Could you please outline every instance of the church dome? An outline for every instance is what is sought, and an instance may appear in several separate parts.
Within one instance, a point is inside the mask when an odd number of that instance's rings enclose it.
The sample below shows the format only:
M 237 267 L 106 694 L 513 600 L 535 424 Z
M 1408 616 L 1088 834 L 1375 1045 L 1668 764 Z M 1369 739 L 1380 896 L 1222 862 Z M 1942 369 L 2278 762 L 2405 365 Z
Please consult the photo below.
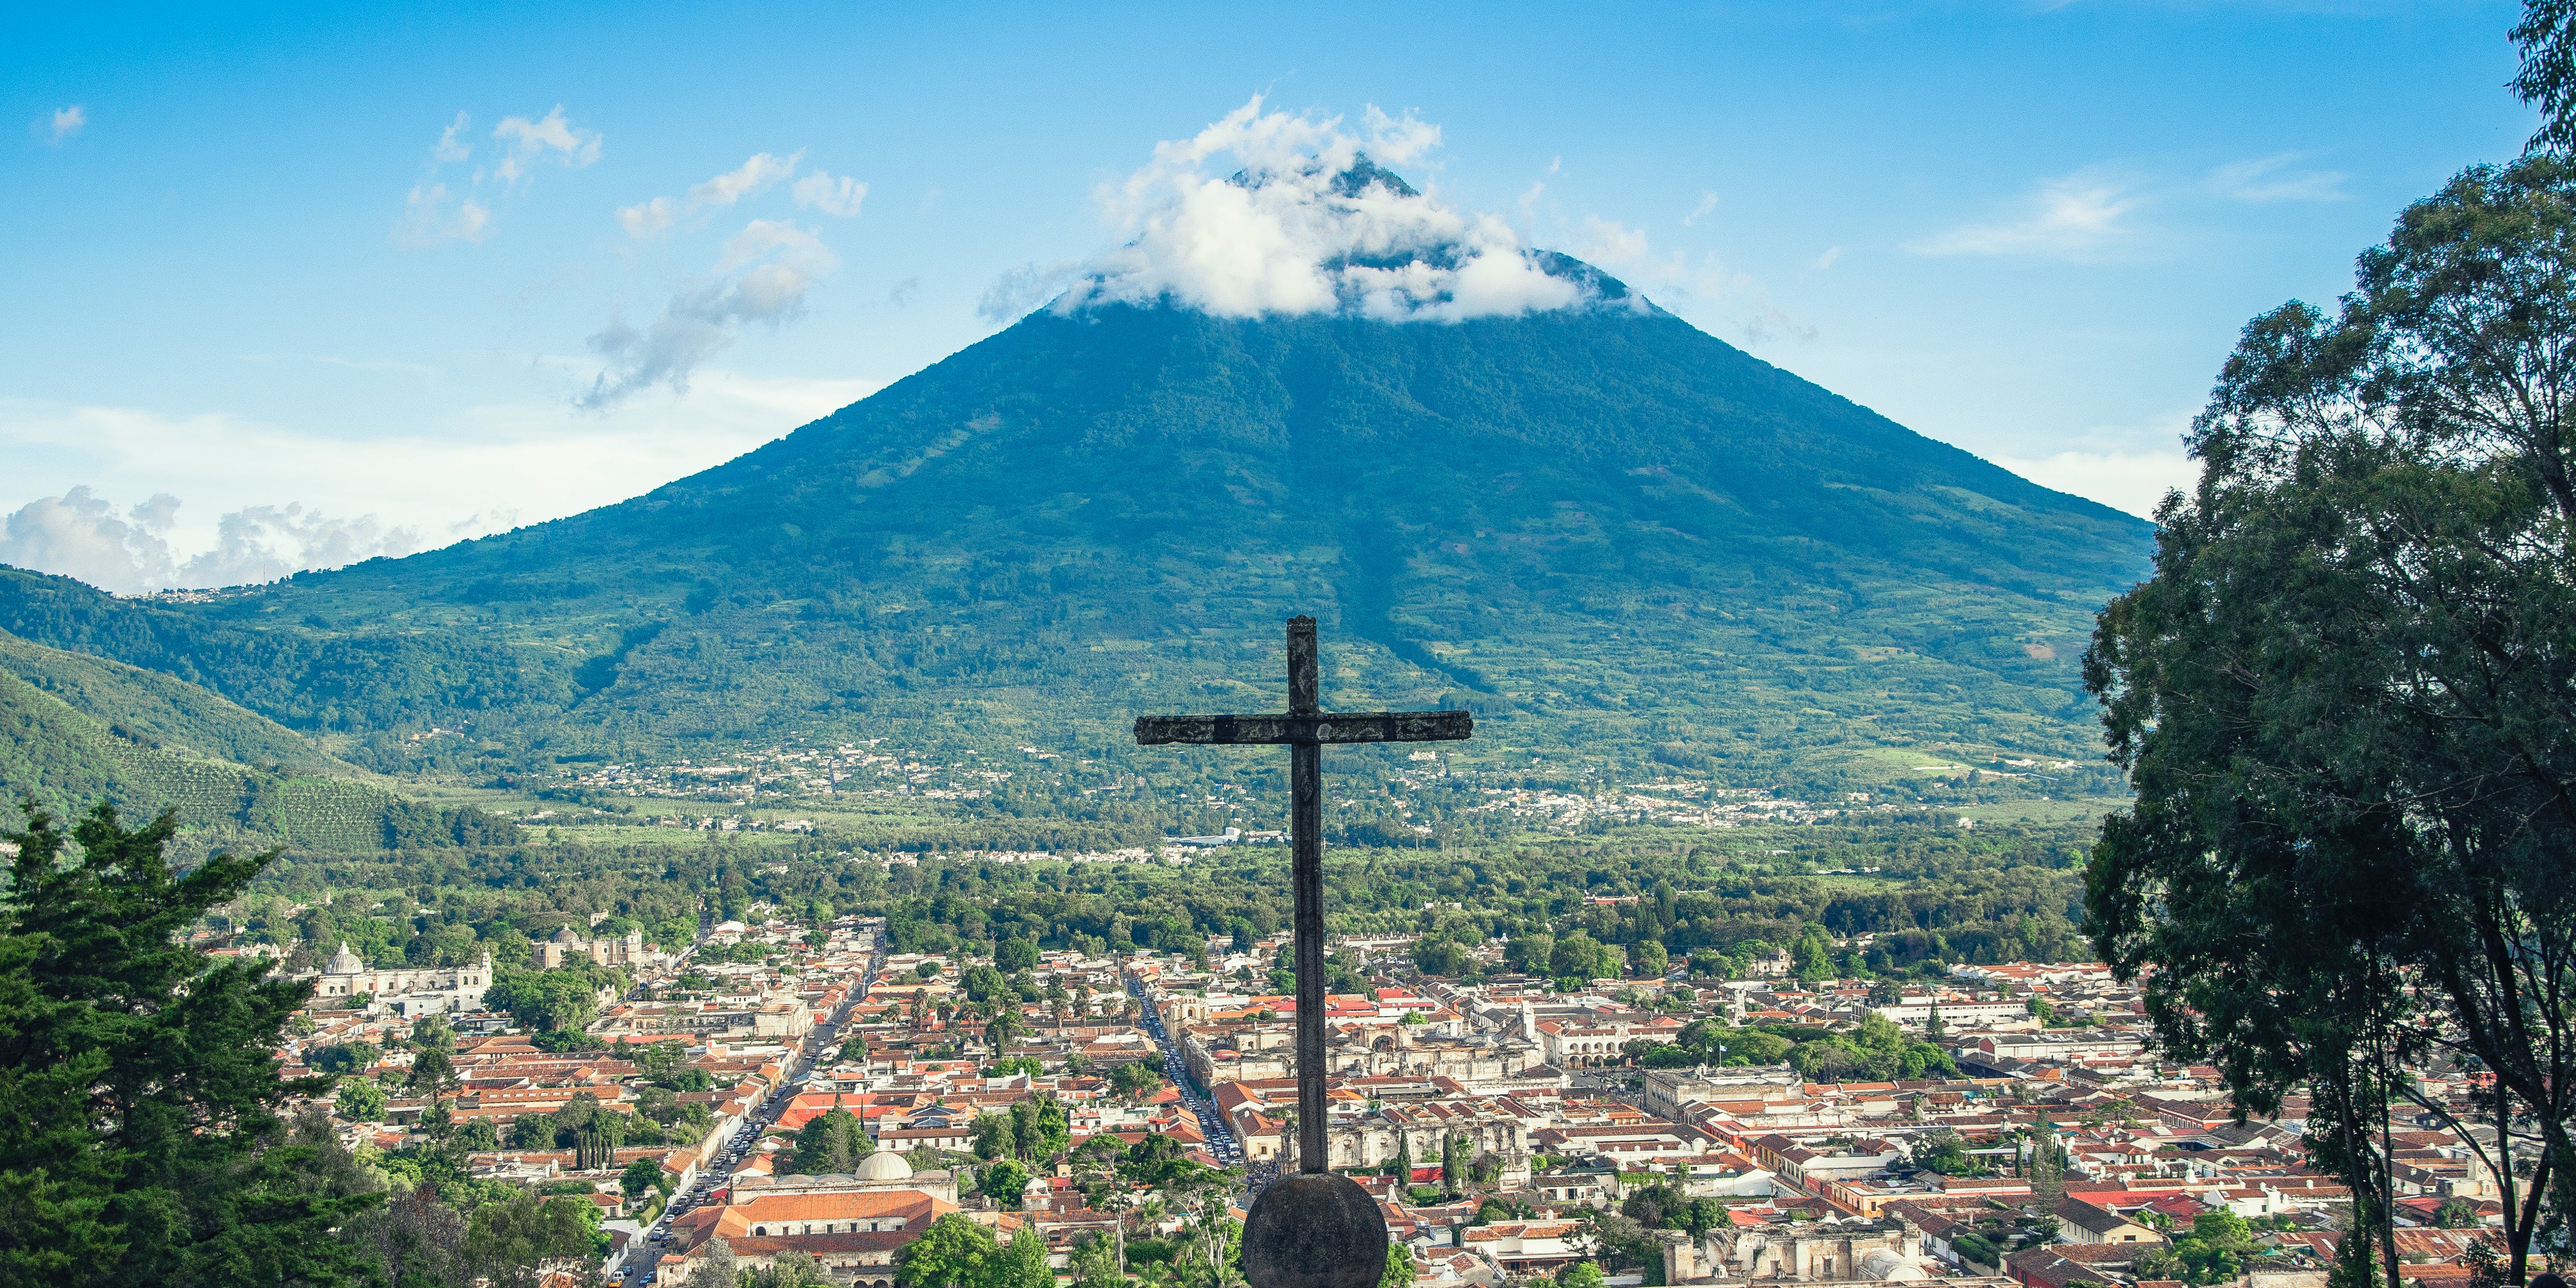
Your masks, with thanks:
M 552 938 L 552 942 L 559 944 L 574 944 L 581 941 L 568 924 L 559 929 Z
M 857 1164 L 854 1174 L 858 1180 L 869 1181 L 902 1180 L 913 1177 L 913 1170 L 900 1154 L 890 1150 L 879 1149 Z
M 363 960 L 351 950 L 344 939 L 337 951 L 330 960 L 325 972 L 334 975 L 348 975 L 360 973 L 365 969 Z
M 1887 1248 L 1870 1252 L 1862 1262 L 1861 1271 L 1865 1278 L 1882 1281 L 1914 1281 L 1928 1278 L 1920 1265 Z

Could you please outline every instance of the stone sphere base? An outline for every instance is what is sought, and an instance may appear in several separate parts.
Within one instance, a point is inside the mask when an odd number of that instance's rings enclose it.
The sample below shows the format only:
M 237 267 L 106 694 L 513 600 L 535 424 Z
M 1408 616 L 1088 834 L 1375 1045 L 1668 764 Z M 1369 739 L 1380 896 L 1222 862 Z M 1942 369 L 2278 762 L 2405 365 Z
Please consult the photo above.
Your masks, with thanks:
M 1376 1202 L 1354 1180 L 1336 1173 L 1299 1173 L 1284 1177 L 1263 1191 L 1248 1214 L 1241 1245 L 1243 1270 L 1251 1288 L 1374 1288 L 1383 1275 L 1388 1249 L 1388 1229 Z

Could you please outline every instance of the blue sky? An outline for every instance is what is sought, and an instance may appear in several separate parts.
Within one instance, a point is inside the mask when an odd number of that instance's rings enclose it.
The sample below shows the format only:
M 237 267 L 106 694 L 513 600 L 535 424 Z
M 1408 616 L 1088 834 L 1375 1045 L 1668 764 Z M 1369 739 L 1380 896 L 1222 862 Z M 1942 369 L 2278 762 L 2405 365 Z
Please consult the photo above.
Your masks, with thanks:
M 445 541 L 612 501 L 719 462 L 992 333 L 1012 306 L 1135 234 L 1125 188 L 1157 154 L 1247 106 L 1366 138 L 1374 107 L 1405 142 L 1401 172 L 1452 213 L 1491 216 L 1522 242 L 1592 257 L 1707 331 L 1906 423 L 2057 486 L 2140 512 L 2187 471 L 2175 441 L 2246 318 L 2289 297 L 2330 298 L 2397 210 L 2464 165 L 2516 154 L 2533 118 L 2510 94 L 2512 4 L 1820 3 L 1774 5 L 1099 7 L 445 7 L 24 13 L 0 59 L 0 100 L 24 127 L 0 142 L 0 515 L 0 556 L 114 580 L 83 542 L 163 544 L 169 580 L 219 580 Z

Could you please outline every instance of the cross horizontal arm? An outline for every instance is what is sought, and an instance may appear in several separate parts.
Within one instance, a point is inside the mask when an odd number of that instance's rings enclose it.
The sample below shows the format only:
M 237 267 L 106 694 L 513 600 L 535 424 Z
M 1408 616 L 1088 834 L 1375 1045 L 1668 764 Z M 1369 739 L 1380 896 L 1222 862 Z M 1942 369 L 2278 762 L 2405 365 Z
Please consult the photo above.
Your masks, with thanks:
M 1135 738 L 1140 745 L 1174 744 L 1302 745 L 1463 740 L 1472 737 L 1473 719 L 1468 711 L 1290 714 L 1165 716 L 1140 717 L 1135 723 Z

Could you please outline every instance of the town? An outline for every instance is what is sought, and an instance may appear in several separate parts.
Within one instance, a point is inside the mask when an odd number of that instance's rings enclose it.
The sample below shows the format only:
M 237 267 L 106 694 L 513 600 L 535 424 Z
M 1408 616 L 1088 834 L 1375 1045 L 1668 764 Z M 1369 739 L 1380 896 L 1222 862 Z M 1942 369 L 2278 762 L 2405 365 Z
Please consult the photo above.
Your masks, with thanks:
M 1007 785 L 1045 799 L 1128 798 L 1143 788 L 1140 779 L 1097 761 L 1023 744 L 1014 762 L 1003 756 L 906 750 L 871 739 L 823 746 L 792 742 L 738 751 L 721 759 L 623 762 L 584 756 L 527 781 L 542 802 L 515 816 L 523 824 L 641 825 L 723 831 L 815 832 L 814 818 L 768 817 L 788 808 L 983 802 Z M 2063 777 L 2078 770 L 2076 762 L 2031 760 L 1994 752 L 1983 765 L 1940 763 L 1905 766 L 1913 791 L 1843 792 L 1830 800 L 1800 799 L 1773 791 L 1670 776 L 1630 782 L 1604 780 L 1592 766 L 1540 767 L 1544 773 L 1463 765 L 1444 753 L 1419 751 L 1398 762 L 1359 766 L 1360 774 L 1332 803 L 1337 814 L 1353 818 L 1381 816 L 1407 836 L 1430 836 L 1442 825 L 1572 833 L 1629 823 L 1708 828 L 1887 821 L 1924 814 L 1966 782 L 2028 795 L 2032 785 L 2006 786 L 2045 770 Z M 1277 783 L 1211 783 L 1201 799 L 1165 802 L 1231 819 L 1275 814 Z M 721 812 L 672 808 L 677 801 L 724 807 Z
M 1377 1199 L 1415 1285 L 1846 1283 L 1951 1279 L 2053 1288 L 2314 1288 L 2351 1220 L 2351 1193 L 2308 1156 L 2302 1099 L 2269 1121 L 2236 1122 L 2215 1069 L 2172 1064 L 2155 1053 L 2140 993 L 2092 962 L 1953 965 L 1941 979 L 1834 980 L 1813 947 L 1633 962 L 1578 933 L 1473 943 L 1443 934 L 1337 938 L 1329 957 L 1330 1163 Z M 984 955 L 895 953 L 883 921 L 847 915 L 820 922 L 758 903 L 672 952 L 625 935 L 557 931 L 503 987 L 490 966 L 376 968 L 346 949 L 307 973 L 317 990 L 284 1056 L 290 1075 L 333 1073 L 332 1128 L 359 1159 L 394 1176 L 434 1166 L 580 1203 L 602 1274 L 623 1285 L 770 1281 L 892 1288 L 907 1250 L 926 1238 L 1039 1242 L 1061 1282 L 1205 1283 L 1259 1188 L 1296 1165 L 1294 995 L 1281 941 L 1240 931 L 1172 952 L 1090 956 L 1003 938 Z M 2502 1209 L 2491 1138 L 2425 1115 L 2394 1141 L 2400 1247 L 2412 1281 L 2467 1285 Z M 2458 1124 L 2479 1121 L 2475 1075 L 2426 1067 L 2416 1086 Z

